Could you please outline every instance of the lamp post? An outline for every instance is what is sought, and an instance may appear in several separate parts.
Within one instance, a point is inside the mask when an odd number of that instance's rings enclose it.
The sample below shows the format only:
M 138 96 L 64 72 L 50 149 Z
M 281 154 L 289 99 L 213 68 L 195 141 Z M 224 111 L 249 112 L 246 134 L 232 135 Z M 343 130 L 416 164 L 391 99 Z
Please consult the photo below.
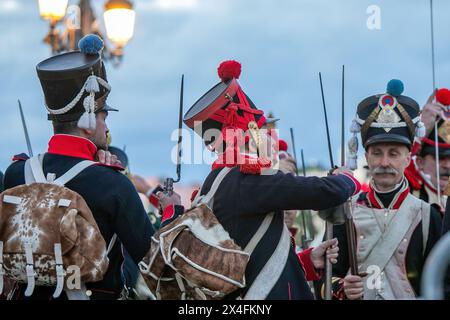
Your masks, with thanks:
M 50 45 L 52 50 L 52 54 L 56 54 L 61 52 L 76 50 L 78 41 L 85 35 L 91 33 L 97 34 L 106 40 L 101 31 L 97 19 L 91 6 L 90 0 L 79 0 L 78 5 L 69 5 L 67 0 L 38 0 L 39 10 L 41 18 L 49 22 L 50 28 L 48 33 L 43 41 Z M 123 48 L 133 36 L 135 20 L 135 13 L 131 1 L 125 0 L 108 0 L 104 6 L 104 13 L 103 15 L 107 38 L 112 45 L 110 47 L 107 42 L 103 51 L 103 55 L 106 60 L 110 60 L 114 66 L 120 65 L 123 55 Z M 57 27 L 61 23 L 65 24 L 61 31 Z

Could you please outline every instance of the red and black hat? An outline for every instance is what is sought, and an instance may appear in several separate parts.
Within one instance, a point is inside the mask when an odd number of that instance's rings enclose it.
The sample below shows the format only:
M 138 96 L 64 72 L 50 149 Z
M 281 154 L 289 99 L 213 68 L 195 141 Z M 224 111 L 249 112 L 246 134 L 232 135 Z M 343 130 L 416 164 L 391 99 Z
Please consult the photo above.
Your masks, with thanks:
M 248 129 L 249 123 L 255 123 L 260 128 L 264 125 L 265 119 L 263 111 L 258 109 L 248 96 L 244 92 L 237 81 L 241 72 L 241 64 L 233 60 L 221 62 L 218 68 L 218 74 L 221 81 L 194 103 L 184 116 L 184 121 L 187 126 L 192 129 L 203 138 L 206 144 L 212 149 L 217 149 L 221 139 L 224 139 L 223 136 L 219 137 L 212 135 L 204 134 L 210 129 L 216 129 L 220 130 L 227 129 L 241 129 L 245 133 Z
M 352 169 L 356 168 L 357 151 L 358 149 L 357 133 L 360 132 L 363 146 L 366 150 L 371 145 L 379 143 L 397 143 L 404 144 L 410 149 L 416 136 L 420 138 L 424 136 L 425 132 L 425 128 L 423 124 L 420 120 L 420 108 L 417 102 L 412 98 L 402 95 L 404 88 L 403 83 L 399 80 L 393 79 L 388 82 L 386 93 L 373 95 L 364 99 L 358 104 L 356 116 L 352 123 L 351 130 L 353 136 L 349 142 L 349 150 L 347 162 L 348 167 Z
M 60 54 L 47 59 L 39 63 L 36 67 L 37 72 L 44 94 L 47 111 L 49 112 L 48 119 L 57 122 L 79 121 L 80 128 L 90 129 L 95 128 L 95 113 L 101 110 L 106 111 L 118 111 L 106 105 L 106 99 L 111 89 L 107 81 L 106 72 L 105 67 L 101 58 L 101 51 L 103 48 L 103 42 L 101 38 L 96 35 L 91 34 L 82 38 L 78 44 L 80 51 L 76 51 Z
M 435 129 L 433 128 L 430 133 L 427 137 L 422 138 L 422 144 L 421 149 L 419 155 L 424 156 L 428 154 L 435 155 L 436 151 L 436 144 L 438 145 L 438 152 L 441 157 L 446 157 L 450 156 L 450 114 L 448 111 L 448 106 L 450 106 L 450 90 L 443 88 L 436 91 L 435 98 L 436 102 L 442 105 L 447 108 L 447 112 L 444 113 L 445 119 L 440 119 L 438 123 L 438 139 L 437 144 L 436 141 Z

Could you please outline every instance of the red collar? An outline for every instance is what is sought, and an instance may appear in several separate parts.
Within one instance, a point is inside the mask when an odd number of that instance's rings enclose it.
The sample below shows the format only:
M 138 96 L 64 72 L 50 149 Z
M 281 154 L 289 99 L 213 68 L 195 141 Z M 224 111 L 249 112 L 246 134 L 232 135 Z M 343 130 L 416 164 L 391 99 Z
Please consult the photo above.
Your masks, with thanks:
M 399 209 L 401 205 L 405 199 L 408 195 L 410 190 L 408 186 L 404 187 L 402 187 L 398 193 L 394 196 L 393 203 L 391 203 L 392 207 L 389 209 L 393 209 L 395 210 Z M 380 209 L 384 209 L 384 207 L 382 203 L 378 198 L 376 195 L 376 191 L 373 188 L 372 184 L 370 182 L 369 186 L 368 197 L 369 203 L 372 208 Z
M 97 148 L 94 143 L 89 140 L 85 138 L 71 135 L 63 134 L 55 134 L 50 140 L 48 144 L 48 153 L 74 157 L 81 158 L 93 161 L 96 153 L 97 152 Z

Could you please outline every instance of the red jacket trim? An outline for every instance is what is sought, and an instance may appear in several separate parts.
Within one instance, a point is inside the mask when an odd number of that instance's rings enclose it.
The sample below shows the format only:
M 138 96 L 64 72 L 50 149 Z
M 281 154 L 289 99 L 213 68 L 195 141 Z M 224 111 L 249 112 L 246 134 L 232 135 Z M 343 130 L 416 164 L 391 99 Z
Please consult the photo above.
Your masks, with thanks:
M 314 248 L 310 248 L 305 250 L 298 253 L 297 252 L 297 256 L 301 264 L 304 271 L 306 280 L 309 281 L 313 281 L 318 280 L 322 277 L 317 273 L 311 258 L 311 253 Z
M 361 185 L 359 181 L 353 176 L 351 174 L 347 173 L 343 172 L 345 173 L 340 173 L 340 174 L 345 176 L 351 179 L 352 181 L 355 185 L 355 190 L 353 194 L 353 196 L 357 194 L 361 191 Z
M 165 221 L 174 217 L 175 213 L 175 206 L 174 204 L 170 204 L 172 205 L 168 205 L 165 209 L 164 207 L 161 223 L 161 224 Z

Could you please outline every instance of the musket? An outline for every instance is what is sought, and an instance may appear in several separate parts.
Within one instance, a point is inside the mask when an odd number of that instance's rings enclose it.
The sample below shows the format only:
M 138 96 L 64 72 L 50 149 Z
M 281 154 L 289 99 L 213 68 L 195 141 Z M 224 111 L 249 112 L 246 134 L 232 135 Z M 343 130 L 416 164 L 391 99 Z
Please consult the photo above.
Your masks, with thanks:
M 312 240 L 308 238 L 306 222 L 305 214 L 306 214 L 305 210 L 301 210 L 302 228 L 302 235 L 301 239 L 302 249 L 304 250 L 308 248 L 308 243 Z M 295 171 L 298 176 L 299 172 L 297 164 L 297 160 L 294 137 L 293 128 L 290 128 L 291 139 L 293 151 L 293 154 L 295 162 Z M 301 149 L 302 167 L 303 172 L 303 176 L 306 176 L 304 161 L 303 154 L 303 149 Z M 308 211 L 309 213 L 310 215 L 310 211 Z
M 334 168 L 334 164 L 332 151 L 331 144 L 331 140 L 329 132 L 329 128 L 327 114 L 325 101 L 321 74 L 319 71 L 319 76 L 321 92 L 325 123 L 327 136 L 329 156 L 330 160 L 330 164 L 331 168 Z M 332 277 L 332 265 L 330 260 L 326 258 L 326 265 L 325 270 L 326 268 L 325 285 L 325 300 L 331 300 L 332 292 L 331 293 Z M 326 240 L 331 240 L 333 236 L 333 224 L 327 221 L 325 222 L 326 229 Z
M 176 172 L 177 178 L 175 179 L 171 178 L 167 178 L 164 184 L 164 192 L 169 195 L 169 196 L 173 194 L 173 183 L 179 182 L 181 178 L 181 155 L 182 149 L 181 151 L 182 139 L 182 127 L 183 107 L 184 85 L 184 73 L 181 78 L 180 98 L 179 111 L 178 134 L 177 151 L 177 155 Z
M 31 157 L 33 157 L 33 153 L 31 145 L 30 137 L 29 136 L 25 119 L 23 112 L 23 111 L 20 100 L 18 98 L 18 102 L 20 114 L 24 132 L 25 137 L 29 155 Z
M 306 170 L 304 158 L 303 149 L 301 149 L 301 154 L 302 166 L 303 176 L 307 177 L 306 176 Z
M 358 274 L 358 269 L 356 251 L 356 240 L 355 231 L 353 225 L 352 207 L 351 202 L 351 197 L 343 204 L 344 214 L 344 220 L 345 228 L 347 236 L 347 245 L 349 257 L 349 263 L 352 276 Z M 342 69 L 342 94 L 341 117 L 341 166 L 345 166 L 345 101 L 344 97 L 345 89 L 345 67 L 343 64 Z
M 435 152 L 436 174 L 436 187 L 438 200 L 438 204 L 442 207 L 441 199 L 440 180 L 439 154 L 438 137 L 438 125 L 439 119 L 437 118 L 434 124 L 435 136 Z M 432 77 L 433 93 L 436 89 L 435 76 L 435 61 L 434 38 L 434 30 L 433 7 L 433 0 L 430 0 L 430 21 L 431 43 L 432 73 Z

